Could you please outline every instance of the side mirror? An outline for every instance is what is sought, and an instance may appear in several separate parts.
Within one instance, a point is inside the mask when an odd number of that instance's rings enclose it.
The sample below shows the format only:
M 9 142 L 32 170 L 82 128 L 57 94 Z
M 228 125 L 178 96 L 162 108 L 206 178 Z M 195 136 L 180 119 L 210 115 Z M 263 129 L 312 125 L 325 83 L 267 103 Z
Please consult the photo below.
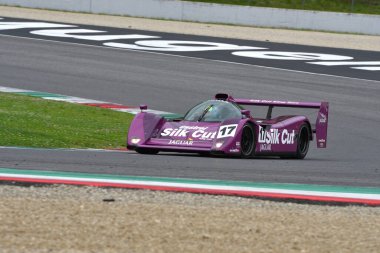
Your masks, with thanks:
M 242 115 L 243 115 L 248 118 L 250 118 L 251 115 L 249 110 L 243 109 L 245 110 L 241 110 Z
M 143 104 L 139 106 L 142 113 L 143 110 L 147 110 L 148 108 L 148 106 L 144 104 Z

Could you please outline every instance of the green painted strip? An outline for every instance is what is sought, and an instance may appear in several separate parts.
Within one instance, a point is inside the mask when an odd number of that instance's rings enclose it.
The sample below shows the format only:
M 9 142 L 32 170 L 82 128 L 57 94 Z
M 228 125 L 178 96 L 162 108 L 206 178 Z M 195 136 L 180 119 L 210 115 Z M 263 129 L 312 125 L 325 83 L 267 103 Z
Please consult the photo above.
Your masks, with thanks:
M 124 149 L 106 149 L 88 148 L 53 148 L 55 147 L 49 148 L 39 147 L 21 146 L 0 146 L 0 149 L 4 148 L 9 149 L 18 149 L 37 150 L 54 150 L 73 151 L 103 151 L 107 152 L 123 150 L 124 152 Z M 126 148 L 125 150 L 127 150 Z
M 49 93 L 45 92 L 36 92 L 33 91 L 29 92 L 15 92 L 13 93 L 24 95 L 36 97 L 41 97 L 39 98 L 46 97 L 58 97 L 60 98 L 67 97 L 67 96 L 56 94 Z
M 125 176 L 119 175 L 97 174 L 70 172 L 40 171 L 41 170 L 23 170 L 4 168 L 0 168 L 0 173 L 9 174 L 51 176 L 56 176 L 78 178 L 89 178 L 121 180 L 130 180 L 151 181 L 160 182 L 179 183 L 209 185 L 237 186 L 240 187 L 250 187 L 270 189 L 298 190 L 306 191 L 325 192 L 356 193 L 367 194 L 380 194 L 380 188 L 370 187 L 360 187 L 317 185 L 295 184 L 262 183 L 257 183 L 237 181 L 208 180 L 200 179 L 167 178 L 161 177 Z

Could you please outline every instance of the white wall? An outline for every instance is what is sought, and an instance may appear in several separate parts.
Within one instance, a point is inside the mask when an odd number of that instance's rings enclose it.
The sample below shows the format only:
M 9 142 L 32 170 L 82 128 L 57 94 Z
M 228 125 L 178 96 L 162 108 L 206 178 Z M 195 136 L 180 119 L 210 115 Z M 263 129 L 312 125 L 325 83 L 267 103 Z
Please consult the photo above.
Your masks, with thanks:
M 52 9 L 96 13 L 123 15 L 142 17 L 180 20 L 215 23 L 226 23 L 231 24 L 270 27 L 303 29 L 370 34 L 375 35 L 380 35 L 380 15 L 349 14 L 341 13 L 309 11 L 282 9 L 239 6 L 189 2 L 174 0 L 0 0 L 0 4 L 6 5 Z
M 92 0 L 0 0 L 0 4 L 12 6 L 18 6 L 36 8 L 41 8 L 59 10 L 75 11 L 82 12 L 91 12 L 91 4 Z

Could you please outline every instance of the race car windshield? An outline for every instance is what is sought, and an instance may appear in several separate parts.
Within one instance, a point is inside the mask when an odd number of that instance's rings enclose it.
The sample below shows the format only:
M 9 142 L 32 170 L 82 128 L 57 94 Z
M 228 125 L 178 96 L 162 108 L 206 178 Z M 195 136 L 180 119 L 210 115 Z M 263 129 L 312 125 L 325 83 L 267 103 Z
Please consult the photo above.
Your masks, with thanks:
M 238 107 L 228 102 L 217 100 L 210 100 L 199 104 L 194 107 L 185 115 L 184 120 L 189 121 L 215 122 L 221 122 L 228 119 L 238 118 L 242 118 L 242 114 Z

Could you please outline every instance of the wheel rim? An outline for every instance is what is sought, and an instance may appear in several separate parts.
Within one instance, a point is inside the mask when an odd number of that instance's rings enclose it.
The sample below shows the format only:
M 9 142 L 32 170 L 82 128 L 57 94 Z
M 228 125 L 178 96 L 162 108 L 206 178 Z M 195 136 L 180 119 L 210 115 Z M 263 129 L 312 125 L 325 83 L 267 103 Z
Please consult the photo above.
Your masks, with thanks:
M 252 142 L 253 144 L 253 133 L 252 129 L 248 126 L 245 126 L 243 129 L 242 135 L 241 148 L 243 154 L 245 155 L 249 155 L 252 151 L 253 147 Z
M 301 129 L 301 131 L 299 141 L 299 149 L 301 154 L 305 154 L 303 153 L 307 152 L 309 143 L 308 135 L 308 131 L 305 127 Z

